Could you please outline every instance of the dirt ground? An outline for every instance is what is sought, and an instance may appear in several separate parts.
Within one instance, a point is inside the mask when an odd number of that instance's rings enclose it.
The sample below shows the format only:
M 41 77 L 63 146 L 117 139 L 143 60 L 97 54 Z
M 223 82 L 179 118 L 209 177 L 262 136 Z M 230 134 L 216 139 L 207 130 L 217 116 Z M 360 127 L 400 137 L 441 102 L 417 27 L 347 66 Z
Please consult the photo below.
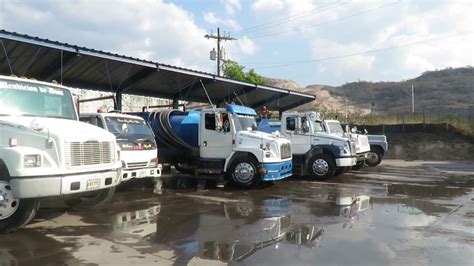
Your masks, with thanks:
M 153 189 L 144 182 L 125 183 L 106 208 L 98 211 L 74 212 L 59 208 L 43 208 L 36 219 L 24 229 L 12 234 L 0 236 L 0 265 L 172 265 L 218 265 L 222 264 L 269 265 L 474 265 L 474 165 L 472 161 L 417 161 L 385 160 L 380 166 L 349 173 L 325 182 L 317 182 L 307 178 L 292 178 L 250 190 L 242 190 L 229 187 L 217 188 L 211 181 L 206 184 L 193 179 L 169 178 L 160 194 L 153 193 Z

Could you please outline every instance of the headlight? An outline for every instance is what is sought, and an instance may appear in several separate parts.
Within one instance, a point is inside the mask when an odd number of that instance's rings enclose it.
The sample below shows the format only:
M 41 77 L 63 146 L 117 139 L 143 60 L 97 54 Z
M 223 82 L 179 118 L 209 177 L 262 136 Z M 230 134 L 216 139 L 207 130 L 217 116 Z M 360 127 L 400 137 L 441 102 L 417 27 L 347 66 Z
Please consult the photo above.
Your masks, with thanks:
M 270 158 L 271 156 L 271 152 L 267 151 L 266 150 L 265 155 L 266 158 Z
M 157 167 L 158 163 L 158 158 L 153 158 L 155 159 L 151 159 L 149 163 L 149 167 Z
M 25 168 L 41 167 L 42 163 L 42 156 L 38 154 L 35 154 L 31 155 L 25 155 L 24 158 L 24 162 L 23 164 Z

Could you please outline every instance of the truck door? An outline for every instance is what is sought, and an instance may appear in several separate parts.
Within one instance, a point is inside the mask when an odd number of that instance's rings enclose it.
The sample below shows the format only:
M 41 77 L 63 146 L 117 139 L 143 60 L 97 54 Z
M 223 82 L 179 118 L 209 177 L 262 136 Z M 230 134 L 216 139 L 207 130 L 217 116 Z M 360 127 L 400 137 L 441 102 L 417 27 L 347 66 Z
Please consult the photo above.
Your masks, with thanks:
M 284 122 L 286 127 L 285 130 L 286 134 L 289 135 L 292 143 L 292 150 L 293 154 L 304 154 L 311 148 L 309 142 L 310 138 L 304 134 L 301 130 L 299 118 L 297 115 L 292 115 L 286 117 Z
M 222 159 L 227 157 L 231 153 L 232 149 L 232 133 L 230 129 L 230 119 L 228 113 L 205 113 L 201 117 L 200 140 L 200 158 L 213 158 Z

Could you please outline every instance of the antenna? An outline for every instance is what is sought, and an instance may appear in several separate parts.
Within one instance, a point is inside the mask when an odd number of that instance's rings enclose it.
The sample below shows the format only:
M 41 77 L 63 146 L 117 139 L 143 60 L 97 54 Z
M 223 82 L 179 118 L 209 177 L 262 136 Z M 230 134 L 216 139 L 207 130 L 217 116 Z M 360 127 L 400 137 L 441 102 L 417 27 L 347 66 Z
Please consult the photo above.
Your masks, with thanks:
M 210 101 L 211 106 L 216 114 L 217 112 L 217 111 L 211 100 L 205 87 L 201 79 L 200 78 L 200 82 L 208 99 L 209 103 Z
M 244 106 L 245 106 L 238 95 L 237 95 L 235 91 L 233 92 L 234 94 L 237 98 L 243 107 Z

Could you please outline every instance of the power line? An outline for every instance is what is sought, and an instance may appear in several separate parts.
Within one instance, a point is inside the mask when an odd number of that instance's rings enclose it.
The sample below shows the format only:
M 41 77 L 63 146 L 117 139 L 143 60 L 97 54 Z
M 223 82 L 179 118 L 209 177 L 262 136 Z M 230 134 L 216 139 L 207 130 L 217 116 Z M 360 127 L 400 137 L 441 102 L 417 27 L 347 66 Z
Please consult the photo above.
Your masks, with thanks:
M 327 24 L 354 17 L 362 15 L 371 12 L 387 7 L 400 3 L 400 1 L 399 1 L 387 4 L 370 9 L 362 11 L 361 12 L 331 20 L 319 23 L 296 29 L 278 32 L 267 34 L 248 37 L 248 39 L 256 39 L 274 36 L 293 32 L 297 32 Z
M 333 3 L 320 7 L 314 9 L 308 12 L 303 13 L 298 15 L 294 15 L 286 17 L 273 21 L 264 23 L 247 28 L 238 31 L 233 34 L 237 35 L 241 35 L 247 33 L 258 31 L 269 28 L 277 26 L 285 23 L 285 22 L 297 20 L 319 13 L 329 10 L 336 7 L 344 5 L 349 3 L 350 2 L 345 2 L 343 3 Z
M 474 33 L 474 31 L 470 30 L 472 31 L 467 31 L 459 32 L 452 34 L 445 35 L 427 39 L 415 42 L 408 43 L 400 45 L 377 49 L 369 50 L 361 52 L 335 56 L 316 59 L 309 60 L 305 60 L 291 61 L 279 64 L 263 66 L 261 67 L 254 67 L 254 69 L 259 69 L 276 68 L 289 66 L 293 65 L 302 64 L 312 63 L 330 60 L 334 60 L 343 58 L 356 56 L 361 55 L 377 53 L 400 48 L 405 47 L 412 46 L 424 43 L 450 38 L 458 36 L 468 35 Z

